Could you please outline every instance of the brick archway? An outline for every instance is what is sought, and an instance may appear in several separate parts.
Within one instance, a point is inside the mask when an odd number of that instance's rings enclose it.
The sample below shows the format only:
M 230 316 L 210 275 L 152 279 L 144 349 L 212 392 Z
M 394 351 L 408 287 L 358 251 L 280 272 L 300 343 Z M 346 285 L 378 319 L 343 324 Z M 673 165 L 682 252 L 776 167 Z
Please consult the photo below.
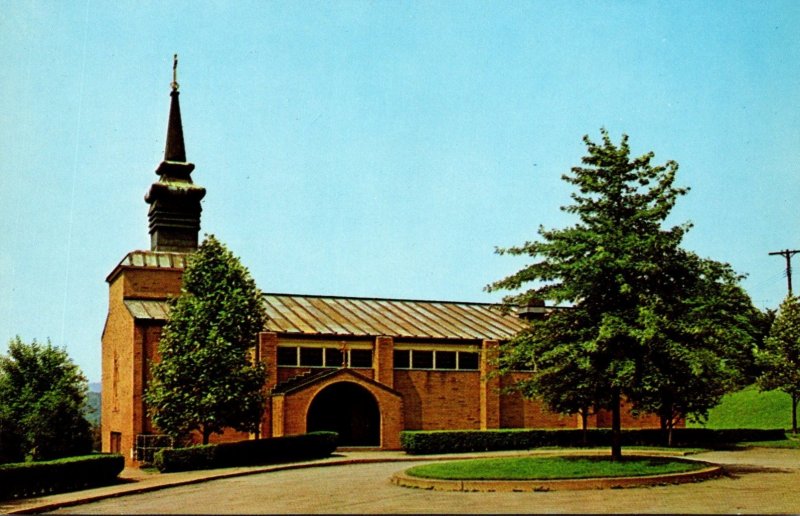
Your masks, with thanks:
M 334 431 L 339 434 L 339 442 L 341 446 L 380 446 L 380 434 L 381 416 L 378 402 L 370 391 L 361 385 L 348 381 L 340 381 L 329 385 L 319 391 L 312 400 L 306 415 L 306 427 L 309 432 L 324 430 Z

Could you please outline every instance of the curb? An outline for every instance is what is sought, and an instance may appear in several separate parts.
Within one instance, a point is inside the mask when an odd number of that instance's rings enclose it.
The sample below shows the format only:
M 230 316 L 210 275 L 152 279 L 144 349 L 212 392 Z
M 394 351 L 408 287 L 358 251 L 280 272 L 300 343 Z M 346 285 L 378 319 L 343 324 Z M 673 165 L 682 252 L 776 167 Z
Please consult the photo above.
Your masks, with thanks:
M 461 480 L 433 479 L 411 476 L 404 472 L 396 473 L 390 478 L 391 483 L 402 487 L 441 491 L 482 492 L 538 492 L 572 490 L 613 489 L 699 482 L 724 475 L 724 467 L 717 465 L 709 464 L 705 468 L 693 471 L 642 476 L 586 478 L 580 479 L 526 480 Z

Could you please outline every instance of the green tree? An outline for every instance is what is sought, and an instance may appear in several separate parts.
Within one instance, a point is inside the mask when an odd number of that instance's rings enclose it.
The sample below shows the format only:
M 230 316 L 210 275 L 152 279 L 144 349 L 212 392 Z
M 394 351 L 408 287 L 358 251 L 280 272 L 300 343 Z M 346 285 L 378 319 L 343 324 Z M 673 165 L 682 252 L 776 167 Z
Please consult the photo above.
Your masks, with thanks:
M 756 382 L 761 390 L 769 390 L 778 389 L 790 395 L 792 406 L 792 433 L 797 434 L 797 406 L 800 399 L 800 300 L 796 297 L 790 295 L 783 301 L 767 338 L 762 349 L 758 353 L 758 363 L 763 371 Z
M 180 295 L 172 301 L 169 319 L 164 327 L 159 345 L 160 360 L 151 366 L 152 377 L 145 396 L 153 422 L 163 432 L 179 438 L 186 438 L 192 430 L 200 432 L 205 445 L 212 433 L 223 433 L 226 426 L 241 431 L 257 431 L 265 402 L 263 390 L 266 375 L 264 365 L 253 360 L 253 351 L 257 343 L 257 334 L 262 331 L 267 320 L 261 293 L 241 262 L 213 236 L 207 236 L 196 253 L 189 256 Z
M 502 347 L 498 358 L 499 374 L 522 370 L 533 371 L 538 381 L 523 381 L 512 387 L 520 391 L 524 397 L 542 399 L 549 409 L 559 413 L 581 415 L 584 445 L 587 441 L 588 418 L 601 403 L 603 379 L 596 376 L 591 363 L 591 351 L 587 344 L 590 340 L 588 325 L 580 323 L 583 313 L 577 309 L 553 312 L 545 319 L 535 321 Z M 570 345 L 552 346 L 552 337 L 557 333 L 561 341 Z
M 675 424 L 690 417 L 699 420 L 704 420 L 710 408 L 718 404 L 724 394 L 748 383 L 749 371 L 752 366 L 758 331 L 755 324 L 760 315 L 738 283 L 741 278 L 726 264 L 700 258 L 691 253 L 680 251 L 674 264 L 668 266 L 670 277 L 677 281 L 661 296 L 655 297 L 639 310 L 637 337 L 643 348 L 639 389 L 629 393 L 636 409 L 658 414 L 670 445 Z
M 577 224 L 563 229 L 538 228 L 541 239 L 518 247 L 498 248 L 498 254 L 529 255 L 535 261 L 509 276 L 487 286 L 488 291 L 505 290 L 518 291 L 503 298 L 508 305 L 524 305 L 538 298 L 569 307 L 532 323 L 528 329 L 502 347 L 500 354 L 512 357 L 509 361 L 500 360 L 501 371 L 510 369 L 520 359 L 536 364 L 535 373 L 519 387 L 525 392 L 541 397 L 550 407 L 560 411 L 581 413 L 591 401 L 595 409 L 609 410 L 612 415 L 612 458 L 621 458 L 621 400 L 623 395 L 641 409 L 652 409 L 663 403 L 662 415 L 698 411 L 719 398 L 717 390 L 702 403 L 691 405 L 683 403 L 690 394 L 671 387 L 679 374 L 669 369 L 674 366 L 697 381 L 705 374 L 717 375 L 720 371 L 699 366 L 711 364 L 730 348 L 713 342 L 714 334 L 687 342 L 681 339 L 698 326 L 708 330 L 716 305 L 709 299 L 695 299 L 703 293 L 710 294 L 709 284 L 736 287 L 727 265 L 700 259 L 679 247 L 691 224 L 663 227 L 678 198 L 689 190 L 674 186 L 678 165 L 672 161 L 657 166 L 651 165 L 652 152 L 631 159 L 627 135 L 616 146 L 603 128 L 600 145 L 584 137 L 588 152 L 582 159 L 583 167 L 575 167 L 562 178 L 578 190 L 571 195 L 573 203 L 561 209 L 578 217 Z M 692 315 L 694 325 L 677 326 L 671 318 L 676 313 Z M 695 350 L 699 340 L 703 345 L 691 360 L 681 360 L 688 350 Z M 729 380 L 715 376 L 722 386 Z
M 49 341 L 43 345 L 34 340 L 29 345 L 17 337 L 10 341 L 7 355 L 0 357 L 0 460 L 11 461 L 30 460 L 45 460 L 89 453 L 92 445 L 90 425 L 83 415 L 88 387 L 86 378 L 68 356 L 66 350 L 52 346 Z

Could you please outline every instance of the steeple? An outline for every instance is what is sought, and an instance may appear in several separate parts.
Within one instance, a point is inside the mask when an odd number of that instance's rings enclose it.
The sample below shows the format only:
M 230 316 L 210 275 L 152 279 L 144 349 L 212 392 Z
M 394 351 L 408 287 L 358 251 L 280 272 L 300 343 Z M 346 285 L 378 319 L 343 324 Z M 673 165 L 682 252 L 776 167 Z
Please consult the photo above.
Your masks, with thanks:
M 144 200 L 150 205 L 149 214 L 149 230 L 151 237 L 151 251 L 191 252 L 197 250 L 200 225 L 201 201 L 205 194 L 204 187 L 193 184 L 191 174 L 195 165 L 186 161 L 186 155 L 180 110 L 177 77 L 177 54 L 173 62 L 173 80 L 171 84 L 171 100 L 164 159 L 155 170 L 160 179 L 152 184 Z
M 165 161 L 180 162 L 186 162 L 186 157 L 179 101 L 179 85 L 177 82 L 177 54 L 175 54 L 173 64 L 173 80 L 171 84 L 172 91 L 170 92 L 171 100 L 165 151 Z

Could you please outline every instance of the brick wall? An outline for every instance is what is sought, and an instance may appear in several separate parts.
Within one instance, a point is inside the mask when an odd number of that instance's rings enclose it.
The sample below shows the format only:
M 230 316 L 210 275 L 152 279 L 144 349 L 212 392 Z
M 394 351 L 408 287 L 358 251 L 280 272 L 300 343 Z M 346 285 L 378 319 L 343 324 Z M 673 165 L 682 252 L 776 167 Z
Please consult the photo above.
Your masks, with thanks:
M 505 428 L 575 428 L 580 426 L 579 418 L 575 416 L 557 414 L 549 411 L 542 402 L 524 399 L 519 392 L 504 392 L 500 399 L 500 427 Z M 501 388 L 505 389 L 512 386 L 519 380 L 528 375 L 524 373 L 514 373 L 501 379 Z
M 182 273 L 182 269 L 131 268 L 124 268 L 121 276 L 124 282 L 124 297 L 130 299 L 152 299 L 159 300 L 166 299 L 168 295 L 176 295 L 180 293 Z
M 133 455 L 136 434 L 154 431 L 148 417 L 143 398 L 149 375 L 149 364 L 157 358 L 157 344 L 160 338 L 161 324 L 144 321 L 135 321 L 123 303 L 127 299 L 142 299 L 165 300 L 170 296 L 180 292 L 182 269 L 161 269 L 130 267 L 121 267 L 111 276 L 109 288 L 109 310 L 102 338 L 102 393 L 101 428 L 102 450 L 106 452 L 111 451 L 110 432 L 120 432 L 120 452 L 124 455 L 127 466 L 135 465 Z
M 479 405 L 481 376 L 478 371 L 438 371 L 416 370 L 394 370 L 394 388 L 403 396 L 404 408 L 405 429 L 414 430 L 467 429 L 480 429 L 480 414 Z
M 119 452 L 125 456 L 126 464 L 130 464 L 133 447 L 133 364 L 134 330 L 133 320 L 122 302 L 123 284 L 122 280 L 118 279 L 109 286 L 109 309 L 102 337 L 102 373 L 101 428 L 102 448 L 104 452 L 111 452 L 110 432 L 119 432 L 121 435 Z

